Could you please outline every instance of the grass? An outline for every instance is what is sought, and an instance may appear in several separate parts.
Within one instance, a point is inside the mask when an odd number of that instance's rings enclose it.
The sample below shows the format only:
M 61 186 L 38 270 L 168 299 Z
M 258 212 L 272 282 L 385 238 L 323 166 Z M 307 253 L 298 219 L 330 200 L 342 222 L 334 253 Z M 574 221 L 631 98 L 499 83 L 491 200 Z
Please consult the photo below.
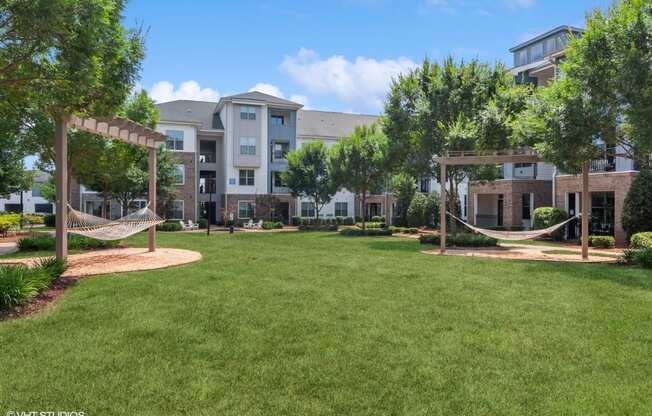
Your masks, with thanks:
M 573 250 L 569 250 L 559 249 L 557 250 L 543 250 L 542 252 L 546 254 L 557 255 L 581 255 L 581 251 Z M 621 257 L 617 254 L 611 253 L 605 253 L 590 251 L 589 255 L 593 257 L 600 257 L 617 258 Z
M 434 414 L 650 414 L 652 389 L 652 272 L 611 265 L 564 264 L 421 255 L 417 240 L 394 238 L 345 238 L 332 233 L 243 233 L 213 235 L 159 233 L 159 245 L 200 250 L 205 258 L 199 263 L 171 269 L 94 277 L 79 281 L 53 308 L 26 319 L 0 322 L 1 367 L 0 414 L 9 410 L 60 409 L 84 411 L 88 414 L 324 415 L 393 414 L 417 415 Z M 129 241 L 145 246 L 145 234 Z

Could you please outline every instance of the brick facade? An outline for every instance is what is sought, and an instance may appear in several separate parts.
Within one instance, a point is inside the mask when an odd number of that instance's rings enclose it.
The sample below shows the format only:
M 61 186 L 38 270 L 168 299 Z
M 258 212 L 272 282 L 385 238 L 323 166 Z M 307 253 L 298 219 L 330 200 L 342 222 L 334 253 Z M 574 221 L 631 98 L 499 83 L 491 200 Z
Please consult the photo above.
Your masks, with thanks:
M 506 229 L 518 229 L 522 227 L 522 193 L 534 193 L 532 210 L 540 207 L 551 206 L 552 202 L 552 181 L 536 180 L 498 180 L 489 182 L 473 182 L 469 184 L 467 203 L 467 211 L 470 224 L 475 222 L 475 207 L 474 205 L 475 195 L 490 194 L 494 195 L 503 194 L 503 227 Z
M 625 197 L 636 175 L 636 172 L 629 171 L 625 172 L 592 173 L 589 177 L 589 188 L 590 192 L 614 192 L 614 234 L 617 246 L 624 246 L 626 243 L 626 234 L 622 225 L 622 214 Z M 582 187 L 582 181 L 581 176 L 567 175 L 556 177 L 555 188 L 555 203 L 557 207 L 565 209 L 566 205 L 566 193 L 581 193 Z
M 229 214 L 233 213 L 235 221 L 240 224 L 249 220 L 238 218 L 238 201 L 251 201 L 255 202 L 255 214 L 253 219 L 258 220 L 281 220 L 278 204 L 283 203 L 288 203 L 288 219 L 289 221 L 296 211 L 296 199 L 288 194 L 260 194 L 256 195 L 250 194 L 222 194 L 221 199 L 226 203 L 226 207 L 222 208 L 221 216 L 224 221 L 228 220 Z
M 197 215 L 198 205 L 196 183 L 197 185 L 196 168 L 196 156 L 194 153 L 180 152 L 174 152 L 173 155 L 178 164 L 184 164 L 184 184 L 176 186 L 176 194 L 174 198 L 176 200 L 184 200 L 184 220 L 188 220 L 197 221 Z

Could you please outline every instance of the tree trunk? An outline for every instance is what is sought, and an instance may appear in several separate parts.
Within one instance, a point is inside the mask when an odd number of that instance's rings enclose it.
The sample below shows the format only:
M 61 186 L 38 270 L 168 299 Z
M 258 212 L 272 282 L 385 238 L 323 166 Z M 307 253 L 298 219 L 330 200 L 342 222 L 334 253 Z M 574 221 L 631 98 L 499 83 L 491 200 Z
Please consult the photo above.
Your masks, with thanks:
M 366 190 L 363 190 L 362 193 L 362 229 L 365 230 L 366 228 L 366 211 L 365 213 L 366 207 L 366 198 L 367 200 Z
M 103 193 L 102 212 L 103 218 L 106 219 L 107 219 L 107 210 L 108 212 L 107 206 L 108 198 L 106 194 L 107 193 Z
M 313 196 L 314 204 L 315 216 L 317 224 L 319 220 L 319 214 L 318 201 L 319 201 L 317 196 Z

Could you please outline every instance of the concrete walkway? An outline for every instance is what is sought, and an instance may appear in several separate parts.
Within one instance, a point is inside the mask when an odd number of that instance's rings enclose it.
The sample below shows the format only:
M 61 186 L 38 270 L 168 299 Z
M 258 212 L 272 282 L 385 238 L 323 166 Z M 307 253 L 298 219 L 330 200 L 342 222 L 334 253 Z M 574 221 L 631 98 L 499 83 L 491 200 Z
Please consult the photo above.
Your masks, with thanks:
M 0 243 L 0 256 L 13 253 L 14 252 L 18 251 L 17 243 L 13 242 L 2 242 L 4 243 Z

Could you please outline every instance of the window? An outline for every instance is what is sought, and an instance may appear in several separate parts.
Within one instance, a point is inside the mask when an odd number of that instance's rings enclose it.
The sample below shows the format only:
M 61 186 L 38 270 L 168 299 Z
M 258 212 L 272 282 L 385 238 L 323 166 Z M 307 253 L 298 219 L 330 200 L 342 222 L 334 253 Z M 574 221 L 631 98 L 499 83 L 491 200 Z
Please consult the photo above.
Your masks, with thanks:
M 89 201 L 85 201 L 85 213 L 91 214 L 95 216 L 102 217 L 102 201 L 95 200 L 91 200 Z
M 41 189 L 41 185 L 37 183 L 35 183 L 31 191 L 32 197 L 40 197 L 42 196 Z
M 131 202 L 127 210 L 127 214 L 131 214 L 137 211 L 146 207 L 147 205 L 147 201 L 145 200 L 136 200 Z
M 531 194 L 529 193 L 523 193 L 522 196 L 522 219 L 525 220 L 530 220 L 531 218 Z
M 314 217 L 315 215 L 315 206 L 313 202 L 302 202 L 301 205 L 301 217 Z
M 555 43 L 555 38 L 550 38 L 546 40 L 546 54 L 549 54 L 553 52 L 557 49 Z
M 428 179 L 420 179 L 419 182 L 419 188 L 421 193 L 426 193 L 430 192 L 430 180 Z
M 281 172 L 275 171 L 277 172 L 273 172 L 273 181 L 274 187 L 283 187 L 281 188 L 287 187 L 287 183 L 285 182 L 283 177 L 283 173 Z
M 239 170 L 239 185 L 244 186 L 253 186 L 254 184 L 254 175 L 255 171 L 254 170 L 242 169 L 243 170 Z
M 284 116 L 280 115 L 271 115 L 270 118 L 270 124 L 274 126 L 280 126 L 284 125 Z
M 335 216 L 347 217 L 348 215 L 348 203 L 346 202 L 336 202 L 335 205 Z
M 175 174 L 175 185 L 183 185 L 185 182 L 185 166 L 182 164 L 178 164 L 180 165 L 176 165 Z
M 255 155 L 256 153 L 256 138 L 254 137 L 241 137 L 240 140 L 240 154 L 243 155 Z
M 38 213 L 46 213 L 50 214 L 53 213 L 53 208 L 52 204 L 48 203 L 43 203 L 45 204 L 35 204 L 35 212 Z
M 183 220 L 184 216 L 184 201 L 182 200 L 173 200 L 171 206 L 171 219 L 179 220 Z
M 238 219 L 253 219 L 255 215 L 255 205 L 253 201 L 238 201 Z
M 21 204 L 15 203 L 6 203 L 4 208 L 6 212 L 11 213 L 17 213 L 21 212 Z
M 536 44 L 530 47 L 530 61 L 533 62 L 539 60 L 543 58 L 543 43 L 540 42 Z
M 165 134 L 167 137 L 166 145 L 168 149 L 173 150 L 180 151 L 184 151 L 184 132 L 180 130 L 165 130 Z
M 252 106 L 247 106 L 241 105 L 240 108 L 240 119 L 243 120 L 255 120 L 256 118 L 256 108 Z
M 281 161 L 286 159 L 286 156 L 289 151 L 289 143 L 285 142 L 276 142 L 274 143 L 273 144 L 273 151 L 272 153 L 273 161 Z
M 515 65 L 518 66 L 524 65 L 528 63 L 527 60 L 527 50 L 522 50 L 515 53 Z

